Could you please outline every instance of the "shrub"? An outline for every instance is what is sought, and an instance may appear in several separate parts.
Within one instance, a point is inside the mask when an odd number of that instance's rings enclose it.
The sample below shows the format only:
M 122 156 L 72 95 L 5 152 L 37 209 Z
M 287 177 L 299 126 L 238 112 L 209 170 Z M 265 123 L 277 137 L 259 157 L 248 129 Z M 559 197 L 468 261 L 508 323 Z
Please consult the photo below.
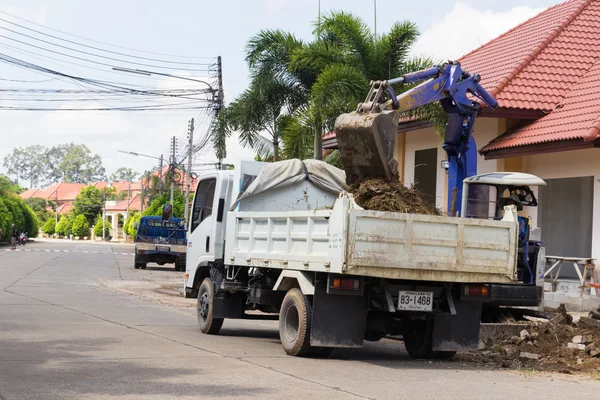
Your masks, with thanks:
M 90 232 L 89 228 L 89 224 L 87 220 L 85 215 L 81 214 L 75 218 L 75 219 L 73 223 L 72 230 L 72 232 L 74 236 L 83 237 L 89 236 Z
M 95 221 L 94 231 L 94 235 L 99 238 L 103 237 L 102 230 L 102 225 L 103 227 L 102 219 L 102 215 L 98 215 Z M 107 218 L 104 222 L 104 226 L 105 236 L 109 236 L 111 227 L 111 224 Z
M 45 223 L 43 226 L 43 232 L 48 235 L 52 235 L 55 233 L 56 227 L 56 223 L 55 218 L 49 218 Z

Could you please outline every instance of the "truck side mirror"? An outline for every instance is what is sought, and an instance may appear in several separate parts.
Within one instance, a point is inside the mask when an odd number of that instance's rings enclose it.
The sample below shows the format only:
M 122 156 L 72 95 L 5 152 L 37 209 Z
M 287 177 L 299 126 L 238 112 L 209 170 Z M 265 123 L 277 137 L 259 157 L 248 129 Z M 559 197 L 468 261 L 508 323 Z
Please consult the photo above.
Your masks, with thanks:
M 138 222 L 134 222 L 134 229 L 136 229 L 136 231 L 139 227 L 139 223 Z

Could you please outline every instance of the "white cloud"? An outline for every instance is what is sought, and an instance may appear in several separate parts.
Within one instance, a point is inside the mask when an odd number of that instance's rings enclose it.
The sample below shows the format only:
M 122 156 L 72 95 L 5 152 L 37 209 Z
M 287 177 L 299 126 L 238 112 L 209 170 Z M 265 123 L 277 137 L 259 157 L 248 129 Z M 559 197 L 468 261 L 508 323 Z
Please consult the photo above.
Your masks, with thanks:
M 507 11 L 498 12 L 487 10 L 479 10 L 462 3 L 456 3 L 453 9 L 441 19 L 435 19 L 430 27 L 424 30 L 422 34 L 412 49 L 412 55 L 417 56 L 422 55 L 444 60 L 455 60 L 512 28 L 544 10 L 544 8 L 534 8 L 527 6 L 519 6 Z

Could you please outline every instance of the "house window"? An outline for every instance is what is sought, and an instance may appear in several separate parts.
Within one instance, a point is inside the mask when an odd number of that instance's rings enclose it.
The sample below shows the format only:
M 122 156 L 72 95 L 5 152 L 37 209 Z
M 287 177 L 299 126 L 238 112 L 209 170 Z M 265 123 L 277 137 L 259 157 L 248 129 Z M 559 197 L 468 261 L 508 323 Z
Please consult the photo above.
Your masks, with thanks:
M 414 187 L 424 195 L 424 199 L 431 204 L 436 204 L 436 190 L 438 166 L 437 165 L 437 148 L 428 149 L 415 151 L 414 180 Z

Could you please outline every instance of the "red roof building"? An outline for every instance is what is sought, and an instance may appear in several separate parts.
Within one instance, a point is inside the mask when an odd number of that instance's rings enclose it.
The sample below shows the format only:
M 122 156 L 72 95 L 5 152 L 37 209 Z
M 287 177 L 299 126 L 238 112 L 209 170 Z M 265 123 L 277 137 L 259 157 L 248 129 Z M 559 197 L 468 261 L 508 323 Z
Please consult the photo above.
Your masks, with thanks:
M 495 110 L 483 107 L 475 124 L 474 137 L 479 151 L 478 172 L 508 171 L 532 173 L 544 179 L 548 186 L 535 190 L 540 206 L 526 208 L 532 223 L 531 238 L 544 241 L 548 255 L 600 258 L 600 150 L 600 73 L 600 0 L 571 0 L 550 8 L 460 58 L 461 66 L 470 72 L 480 74 L 484 86 L 498 101 L 500 107 Z M 406 184 L 413 184 L 435 198 L 438 207 L 445 208 L 448 194 L 446 171 L 439 165 L 447 156 L 440 146 L 439 135 L 427 124 L 400 124 L 396 153 L 400 175 Z

